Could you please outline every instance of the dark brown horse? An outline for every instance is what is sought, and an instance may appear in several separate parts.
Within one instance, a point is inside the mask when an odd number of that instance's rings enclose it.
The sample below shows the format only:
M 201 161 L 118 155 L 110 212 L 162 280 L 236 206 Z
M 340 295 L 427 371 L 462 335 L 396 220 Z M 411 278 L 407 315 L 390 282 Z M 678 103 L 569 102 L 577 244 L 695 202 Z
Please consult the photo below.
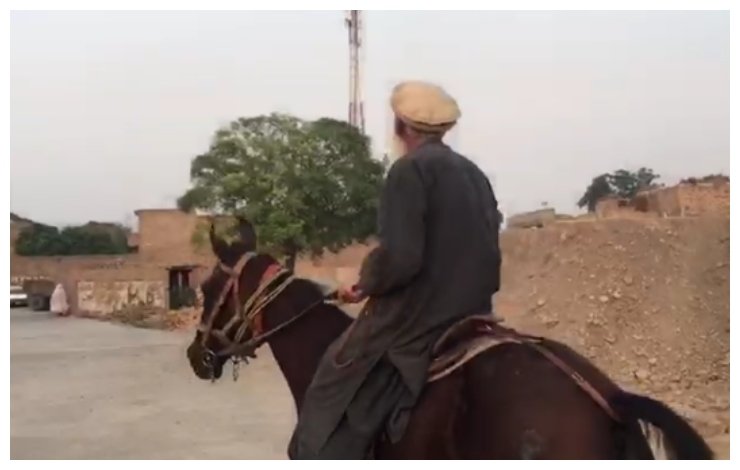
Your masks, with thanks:
M 600 404 L 559 367 L 531 347 L 520 344 L 503 344 L 484 352 L 440 380 L 430 383 L 413 413 L 406 433 L 399 443 L 390 443 L 380 437 L 374 453 L 377 458 L 454 459 L 604 459 L 664 457 L 682 459 L 709 459 L 713 456 L 705 442 L 689 424 L 665 405 L 655 400 L 623 391 L 587 360 L 562 344 L 546 339 L 542 344 L 570 366 L 600 393 L 605 402 Z M 194 374 L 203 379 L 220 379 L 226 360 L 235 357 L 254 357 L 253 351 L 263 343 L 269 344 L 299 410 L 305 393 L 324 351 L 353 321 L 342 310 L 324 300 L 324 292 L 312 281 L 294 278 L 269 255 L 254 253 L 257 241 L 250 224 L 241 222 L 241 240 L 229 245 L 211 233 L 212 247 L 220 262 L 203 285 L 204 309 L 198 331 L 187 352 Z

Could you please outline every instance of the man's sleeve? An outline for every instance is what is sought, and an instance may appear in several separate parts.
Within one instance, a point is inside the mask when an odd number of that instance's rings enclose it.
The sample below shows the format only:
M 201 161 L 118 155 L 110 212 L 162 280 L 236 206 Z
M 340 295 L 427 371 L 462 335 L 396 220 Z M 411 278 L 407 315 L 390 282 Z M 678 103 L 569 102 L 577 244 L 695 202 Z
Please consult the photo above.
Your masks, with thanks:
M 362 265 L 358 287 L 368 296 L 382 296 L 403 287 L 413 280 L 421 269 L 424 257 L 425 233 L 426 191 L 418 168 L 413 160 L 404 158 L 398 161 L 389 172 L 381 198 L 379 218 L 379 232 L 380 244 L 365 259 Z

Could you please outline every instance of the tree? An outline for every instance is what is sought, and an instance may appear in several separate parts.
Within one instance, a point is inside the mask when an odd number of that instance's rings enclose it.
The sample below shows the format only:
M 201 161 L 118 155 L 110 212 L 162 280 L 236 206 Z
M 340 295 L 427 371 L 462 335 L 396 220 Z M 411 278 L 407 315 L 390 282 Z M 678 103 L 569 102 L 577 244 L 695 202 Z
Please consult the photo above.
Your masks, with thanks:
M 587 205 L 588 212 L 595 212 L 596 203 L 601 199 L 614 193 L 614 191 L 610 183 L 608 174 L 603 174 L 594 178 L 577 204 L 580 209 Z
M 660 175 L 654 173 L 652 169 L 641 167 L 638 171 L 636 175 L 638 182 L 638 186 L 637 191 L 652 188 L 658 185 L 654 182 L 660 178 Z
M 660 176 L 654 173 L 652 169 L 642 167 L 636 172 L 620 169 L 612 173 L 605 173 L 594 178 L 577 204 L 580 208 L 587 206 L 589 212 L 594 212 L 598 200 L 611 195 L 621 198 L 628 199 L 634 198 L 639 191 L 655 187 L 655 182 Z
M 32 256 L 51 255 L 65 250 L 60 239 L 59 231 L 56 227 L 35 223 L 22 229 L 16 241 L 15 248 L 16 253 L 23 256 Z
M 23 229 L 20 233 L 15 245 L 16 253 L 23 256 L 48 256 L 71 255 L 110 254 L 124 254 L 129 252 L 125 229 L 115 224 L 101 224 L 92 222 L 86 225 L 66 227 L 60 230 L 56 227 L 35 223 Z
M 288 258 L 287 266 L 293 268 L 297 254 L 304 252 L 318 254 L 324 249 L 335 251 L 354 241 L 366 239 L 374 231 L 379 188 L 385 171 L 381 163 L 371 158 L 368 138 L 347 123 L 327 118 L 309 122 L 287 115 L 274 114 L 249 118 L 240 118 L 215 133 L 208 151 L 193 160 L 191 166 L 191 188 L 177 201 L 181 210 L 203 209 L 248 219 L 254 224 L 263 249 Z
M 612 174 L 610 182 L 614 188 L 617 195 L 622 198 L 631 199 L 640 191 L 647 189 L 653 186 L 653 181 L 659 178 L 651 169 L 641 167 L 637 172 L 633 172 L 622 169 L 618 170 Z

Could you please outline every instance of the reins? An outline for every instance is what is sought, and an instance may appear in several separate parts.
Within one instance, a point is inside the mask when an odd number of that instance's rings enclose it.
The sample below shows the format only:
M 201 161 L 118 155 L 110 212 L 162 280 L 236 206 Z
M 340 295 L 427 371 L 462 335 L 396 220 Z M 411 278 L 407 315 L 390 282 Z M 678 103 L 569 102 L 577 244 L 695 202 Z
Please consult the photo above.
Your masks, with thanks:
M 263 331 L 262 311 L 279 296 L 295 279 L 292 273 L 278 264 L 273 264 L 266 269 L 255 292 L 240 307 L 239 280 L 244 269 L 250 260 L 257 255 L 253 252 L 248 252 L 241 257 L 232 268 L 219 262 L 218 268 L 230 276 L 209 313 L 207 323 L 198 325 L 198 331 L 202 332 L 201 343 L 205 351 L 205 363 L 211 370 L 211 379 L 215 380 L 213 373 L 216 359 L 225 357 L 233 361 L 234 380 L 238 379 L 238 366 L 240 362 L 248 362 L 248 358 L 254 358 L 256 350 L 270 338 L 299 320 L 314 308 L 324 302 L 324 297 L 319 298 L 290 319 L 267 331 Z M 233 294 L 234 306 L 232 317 L 221 329 L 213 329 L 214 322 L 230 291 Z M 206 346 L 210 336 L 215 338 L 225 346 L 215 352 Z M 229 339 L 229 333 L 234 327 L 238 327 L 233 340 Z M 252 337 L 245 341 L 241 341 L 251 327 Z

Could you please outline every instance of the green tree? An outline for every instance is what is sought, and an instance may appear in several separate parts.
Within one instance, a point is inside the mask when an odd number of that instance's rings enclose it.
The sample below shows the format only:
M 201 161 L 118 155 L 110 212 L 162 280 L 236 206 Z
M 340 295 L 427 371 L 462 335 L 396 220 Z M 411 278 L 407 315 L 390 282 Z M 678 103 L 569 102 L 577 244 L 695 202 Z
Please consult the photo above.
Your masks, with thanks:
M 262 248 L 288 258 L 287 265 L 292 268 L 298 253 L 307 252 L 318 254 L 324 249 L 335 251 L 356 240 L 363 240 L 374 232 L 379 189 L 384 171 L 382 164 L 370 157 L 369 139 L 348 123 L 326 118 L 309 122 L 287 115 L 274 114 L 249 118 L 239 118 L 226 127 L 217 131 L 207 152 L 196 157 L 191 164 L 191 188 L 177 201 L 181 210 L 203 209 L 249 219 L 256 228 Z
M 616 171 L 611 175 L 610 181 L 615 189 L 616 194 L 620 197 L 627 199 L 632 199 L 639 191 L 653 187 L 653 182 L 660 177 L 650 169 L 642 167 L 636 172 L 621 169 Z
M 638 183 L 637 191 L 649 189 L 660 185 L 655 182 L 660 178 L 660 175 L 654 173 L 652 169 L 641 167 L 637 172 L 636 176 Z
M 656 186 L 655 182 L 660 176 L 654 173 L 652 169 L 642 167 L 635 172 L 623 169 L 619 169 L 612 173 L 605 173 L 594 178 L 577 204 L 580 208 L 587 206 L 589 212 L 593 212 L 599 199 L 612 195 L 626 199 L 632 199 L 640 191 L 651 188 Z
M 615 193 L 610 183 L 610 175 L 606 174 L 602 174 L 594 178 L 577 204 L 580 209 L 586 206 L 589 212 L 595 212 L 596 203 L 601 199 Z
M 91 223 L 86 225 L 65 227 L 61 230 L 55 227 L 41 224 L 32 224 L 21 231 L 15 245 L 16 254 L 26 256 L 88 255 L 93 254 L 124 254 L 129 252 L 125 229 L 119 226 L 111 224 L 99 224 Z
M 35 223 L 21 230 L 16 241 L 15 248 L 16 253 L 23 256 L 30 256 L 51 255 L 65 250 L 60 238 L 59 231 L 56 227 Z

